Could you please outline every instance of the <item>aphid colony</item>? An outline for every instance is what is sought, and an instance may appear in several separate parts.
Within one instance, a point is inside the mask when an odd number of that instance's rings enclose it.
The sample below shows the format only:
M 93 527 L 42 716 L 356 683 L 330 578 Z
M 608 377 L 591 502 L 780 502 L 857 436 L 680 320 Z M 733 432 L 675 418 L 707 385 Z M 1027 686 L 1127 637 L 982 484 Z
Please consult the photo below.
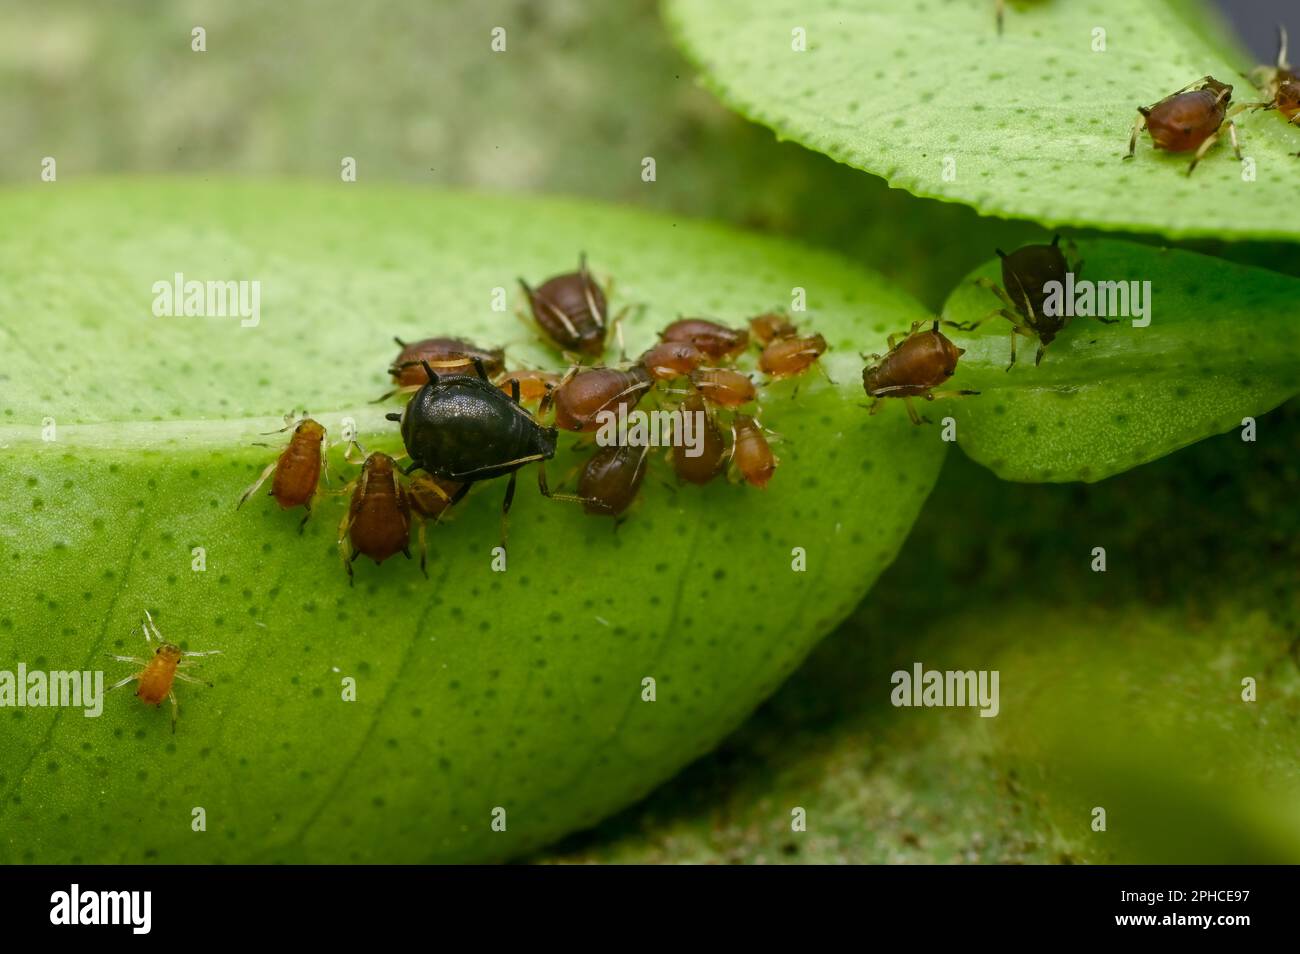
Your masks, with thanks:
M 379 563 L 400 552 L 409 558 L 412 524 L 418 528 L 422 569 L 426 569 L 426 523 L 441 520 L 477 483 L 506 477 L 500 532 L 503 547 L 519 470 L 536 463 L 539 491 L 546 497 L 580 504 L 587 514 L 622 518 L 634 503 L 651 466 L 652 447 L 667 445 L 666 461 L 680 482 L 703 485 L 723 476 L 762 489 L 771 481 L 779 462 L 756 412 L 761 390 L 736 362 L 752 350 L 765 381 L 797 377 L 811 370 L 828 347 L 822 335 L 803 331 L 785 315 L 770 313 L 752 318 L 746 328 L 733 328 L 705 318 L 680 318 L 661 330 L 656 343 L 635 360 L 600 365 L 621 316 L 609 317 L 609 290 L 594 279 L 583 256 L 577 271 L 557 275 L 535 287 L 520 279 L 530 315 L 521 315 L 568 364 L 568 371 L 506 367 L 504 352 L 448 336 L 397 342 L 400 350 L 388 370 L 394 386 L 379 401 L 401 394 L 407 400 L 403 410 L 385 415 L 398 424 L 405 453 L 394 457 L 350 442 L 344 457 L 351 462 L 354 449 L 362 454 L 359 473 L 341 491 L 321 490 L 328 439 L 323 425 L 304 415 L 286 420 L 287 444 L 239 499 L 240 507 L 270 478 L 270 494 L 282 509 L 305 508 L 304 525 L 319 494 L 346 495 L 349 503 L 338 528 L 338 547 L 350 577 L 352 561 L 364 555 Z M 556 456 L 560 431 L 579 435 L 575 449 L 589 451 L 585 461 L 559 483 L 562 488 L 576 476 L 576 493 L 552 491 L 545 465 Z M 638 405 L 651 406 L 684 432 L 660 443 L 632 440 L 625 421 Z

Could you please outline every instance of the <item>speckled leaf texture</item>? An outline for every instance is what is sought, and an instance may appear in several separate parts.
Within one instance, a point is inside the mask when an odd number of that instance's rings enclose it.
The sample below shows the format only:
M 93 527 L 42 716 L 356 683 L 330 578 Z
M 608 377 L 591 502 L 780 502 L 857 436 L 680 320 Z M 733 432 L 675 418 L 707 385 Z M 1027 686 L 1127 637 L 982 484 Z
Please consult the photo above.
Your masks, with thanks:
M 1215 43 L 1165 0 L 1048 0 L 1009 4 L 1004 36 L 996 33 L 992 0 L 666 0 L 666 16 L 683 49 L 700 66 L 705 84 L 730 106 L 788 138 L 918 195 L 966 203 L 987 215 L 1030 218 L 1044 223 L 1161 233 L 1170 237 L 1293 238 L 1300 236 L 1300 217 L 1294 213 L 1300 130 L 1275 111 L 1242 113 L 1236 118 L 1250 172 L 1233 158 L 1225 136 L 1188 179 L 1188 156 L 1155 153 L 1144 134 L 1134 161 L 1122 162 L 1137 107 L 1151 104 L 1209 74 L 1236 87 L 1235 102 L 1258 101 L 1259 95 L 1243 77 L 1255 64 L 1229 54 L 1226 43 Z M 807 40 L 804 52 L 793 50 L 800 28 Z M 1099 31 L 1104 31 L 1105 51 L 1094 51 Z
M 572 202 L 443 195 L 415 189 L 330 185 L 184 183 L 161 181 L 45 186 L 0 195 L 0 339 L 5 357 L 0 415 L 0 669 L 105 669 L 110 682 L 131 670 L 103 654 L 141 654 L 144 611 L 183 648 L 224 652 L 202 664 L 214 687 L 179 685 L 180 725 L 119 689 L 95 719 L 69 709 L 17 708 L 0 711 L 0 862 L 403 862 L 507 859 L 533 849 L 637 799 L 732 730 L 860 600 L 897 551 L 937 475 L 945 447 L 934 430 L 863 410 L 857 353 L 926 313 L 876 276 L 825 254 L 712 226 Z M 430 580 L 400 556 L 378 567 L 362 559 L 350 589 L 333 541 L 344 501 L 327 496 L 300 537 L 297 517 L 260 494 L 237 513 L 235 500 L 277 450 L 254 445 L 292 408 L 306 408 L 333 431 L 350 415 L 368 449 L 401 450 L 394 427 L 371 401 L 386 389 L 393 337 L 457 334 L 506 347 L 511 365 L 563 366 L 517 318 L 516 275 L 537 279 L 573 268 L 582 249 L 598 275 L 615 278 L 614 305 L 641 304 L 624 326 L 633 355 L 681 311 L 737 322 L 807 289 L 806 322 L 828 338 L 827 372 L 761 389 L 761 420 L 780 435 L 781 466 L 766 492 L 719 481 L 705 488 L 679 486 L 657 455 L 637 506 L 622 526 L 540 497 L 527 470 L 512 510 L 508 572 L 492 572 L 503 482 L 478 487 L 455 518 L 432 532 Z M 261 324 L 243 329 L 235 319 L 153 317 L 153 282 L 185 277 L 262 282 Z M 581 459 L 566 448 L 550 470 L 556 482 Z M 333 448 L 334 489 L 356 472 Z M 643 678 L 657 679 L 657 702 L 641 701 Z M 207 832 L 190 831 L 193 808 L 206 809 Z M 491 310 L 495 287 L 508 289 L 509 310 Z M 793 548 L 807 549 L 807 572 L 792 571 Z M 342 701 L 342 678 L 357 680 L 356 702 Z M 490 829 L 495 807 L 507 811 L 507 831 Z M 206 571 L 193 571 L 193 548 L 206 550 Z
M 948 329 L 955 343 L 967 349 L 951 386 L 979 390 L 981 394 L 931 405 L 930 416 L 951 415 L 957 422 L 957 440 L 966 453 L 1005 479 L 1028 481 L 1099 480 L 1160 457 L 1203 438 L 1238 427 L 1300 392 L 1300 344 L 1294 319 L 1300 281 L 1269 271 L 1242 266 L 1194 253 L 1111 240 L 1077 242 L 1081 282 L 1149 283 L 1150 325 L 1137 327 L 1130 316 L 1111 324 L 1076 316 L 1046 350 L 1041 365 L 1033 365 L 1037 343 L 1020 336 L 1017 362 L 1009 371 L 1011 322 L 995 315 L 970 333 Z M 1001 263 L 994 259 L 961 283 L 944 306 L 944 319 L 960 323 L 977 321 L 1001 305 L 992 292 L 974 283 L 978 277 L 1001 283 Z

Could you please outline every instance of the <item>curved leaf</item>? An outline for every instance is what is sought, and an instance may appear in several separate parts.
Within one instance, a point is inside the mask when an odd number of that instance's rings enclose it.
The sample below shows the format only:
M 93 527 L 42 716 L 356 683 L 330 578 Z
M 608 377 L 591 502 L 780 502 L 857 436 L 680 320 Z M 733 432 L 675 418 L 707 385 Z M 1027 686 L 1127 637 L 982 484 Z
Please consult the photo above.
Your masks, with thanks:
M 181 686 L 180 730 L 123 691 L 109 696 L 99 719 L 69 709 L 15 708 L 0 712 L 0 861 L 404 861 L 508 858 L 635 800 L 733 728 L 859 600 L 899 547 L 938 471 L 944 445 L 897 414 L 869 417 L 862 408 L 856 351 L 925 313 L 908 297 L 832 257 L 720 228 L 569 202 L 433 194 L 400 188 L 156 182 L 45 187 L 0 195 L 0 336 L 6 355 L 0 416 L 0 491 L 12 506 L 0 529 L 0 669 L 105 669 L 110 681 L 131 670 L 102 654 L 139 654 L 141 614 L 150 609 L 165 635 L 190 649 L 224 651 L 202 667 L 216 687 Z M 512 314 L 491 309 L 495 287 L 518 307 L 517 274 L 536 279 L 574 267 L 579 249 L 616 282 L 615 304 L 644 303 L 624 325 L 634 355 L 678 312 L 710 313 L 733 323 L 807 289 L 811 323 L 828 338 L 831 385 L 815 374 L 763 390 L 761 420 L 784 435 L 781 467 L 765 494 L 742 486 L 677 487 L 656 457 L 639 506 L 621 527 L 540 497 L 524 479 L 512 513 L 508 572 L 493 572 L 502 483 L 479 487 L 453 521 L 432 529 L 430 581 L 400 557 L 379 567 L 360 561 L 350 590 L 332 539 L 344 502 L 327 497 L 301 537 L 297 518 L 260 496 L 236 513 L 234 501 L 276 451 L 251 445 L 293 407 L 306 407 L 333 431 L 350 415 L 369 449 L 398 449 L 395 430 L 371 400 L 386 388 L 392 337 L 450 333 L 507 346 L 512 365 L 560 364 Z M 247 329 L 231 318 L 153 318 L 153 284 L 179 272 L 191 279 L 261 281 L 261 322 Z M 335 447 L 330 458 L 336 479 L 356 473 Z M 808 572 L 791 572 L 792 548 L 807 549 Z M 555 481 L 580 458 L 565 451 L 551 472 Z M 191 832 L 192 808 L 206 809 L 207 832 Z M 657 702 L 641 701 L 643 678 L 657 679 Z M 507 831 L 491 830 L 493 808 L 507 808 Z M 341 700 L 342 678 L 357 680 L 356 702 Z M 207 569 L 192 569 L 202 546 Z
M 1145 135 L 1133 162 L 1121 162 L 1138 106 L 1149 105 L 1207 74 L 1237 85 L 1235 102 L 1260 99 L 1240 74 L 1255 65 L 1226 58 L 1163 1 L 1009 3 L 1005 35 L 999 38 L 994 27 L 993 0 L 899 3 L 892 0 L 668 0 L 667 15 L 685 50 L 702 67 L 706 83 L 733 108 L 785 136 L 918 195 L 968 203 L 986 214 L 1031 218 L 1052 225 L 1072 225 L 1221 238 L 1300 238 L 1298 219 L 1280 212 L 1293 205 L 1300 132 L 1275 111 L 1240 114 L 1236 119 L 1254 178 L 1249 181 L 1224 140 L 1188 179 L 1188 156 L 1155 153 Z M 805 30 L 806 51 L 793 50 L 795 29 Z M 1097 29 L 1105 32 L 1105 52 L 1093 52 Z
M 1136 328 L 1129 317 L 1111 325 L 1076 317 L 1047 349 L 1041 365 L 1034 366 L 1036 343 L 1020 337 L 1017 364 L 1008 371 L 1011 323 L 993 316 L 973 332 L 948 331 L 953 340 L 967 349 L 952 385 L 981 391 L 979 396 L 950 401 L 942 411 L 958 420 L 957 440 L 965 452 L 1006 479 L 1029 481 L 1097 480 L 1157 458 L 1210 435 L 1241 426 L 1245 417 L 1260 415 L 1300 391 L 1300 341 L 1293 321 L 1300 290 L 1296 279 L 1187 252 L 1107 240 L 1079 242 L 1083 281 L 1150 282 L 1150 325 Z M 981 277 L 1001 283 L 1000 264 L 995 260 L 975 272 L 954 291 L 944 308 L 944 318 L 959 323 L 979 320 L 1000 304 L 991 292 L 972 281 Z

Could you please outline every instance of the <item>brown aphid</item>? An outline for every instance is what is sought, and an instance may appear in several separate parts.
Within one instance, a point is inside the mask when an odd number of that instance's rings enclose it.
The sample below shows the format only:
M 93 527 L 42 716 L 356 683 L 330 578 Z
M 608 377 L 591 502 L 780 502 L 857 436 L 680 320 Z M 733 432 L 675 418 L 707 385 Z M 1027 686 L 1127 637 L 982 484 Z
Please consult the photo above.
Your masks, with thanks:
M 625 370 L 613 368 L 573 369 L 547 396 L 540 410 L 543 414 L 550 405 L 554 406 L 556 428 L 578 432 L 589 432 L 598 430 L 602 422 L 602 412 L 619 413 L 620 407 L 630 411 L 652 386 L 655 380 L 643 366 L 635 365 Z
M 437 477 L 422 470 L 411 478 L 407 486 L 407 494 L 411 509 L 418 521 L 418 535 L 421 554 L 421 571 L 427 576 L 427 547 L 426 526 L 428 522 L 439 523 L 446 511 L 465 495 L 469 485 Z
M 530 369 L 522 369 L 505 373 L 498 381 L 499 388 L 507 394 L 511 394 L 511 381 L 519 382 L 519 399 L 521 403 L 531 403 L 539 401 L 562 380 L 562 375 L 557 373 Z
M 1010 253 L 995 249 L 1001 261 L 1002 286 L 984 277 L 976 279 L 974 283 L 993 292 L 1005 306 L 973 322 L 947 322 L 950 326 L 966 331 L 974 330 L 991 317 L 1002 317 L 1012 323 L 1010 360 L 1006 370 L 1014 366 L 1017 359 L 1017 337 L 1022 336 L 1039 341 L 1034 365 L 1041 363 L 1047 347 L 1072 319 L 1067 314 L 1049 314 L 1046 306 L 1049 296 L 1048 285 L 1065 288 L 1071 274 L 1077 277 L 1082 271 L 1082 262 L 1077 261 L 1077 250 L 1070 244 L 1075 262 L 1070 262 L 1060 247 L 1058 234 L 1049 245 L 1038 244 L 1026 245 Z M 1117 323 L 1118 319 L 1094 316 L 1095 320 L 1107 324 Z
M 785 315 L 778 312 L 770 312 L 750 318 L 748 323 L 751 335 L 760 345 L 765 347 L 775 341 L 796 336 L 798 332 L 796 327 Z
M 300 533 L 311 513 L 311 508 L 325 465 L 325 454 L 328 447 L 326 429 L 313 419 L 305 418 L 295 423 L 289 422 L 283 430 L 294 427 L 289 443 L 276 460 L 267 466 L 257 480 L 244 491 L 237 504 L 238 510 L 274 472 L 270 493 L 282 509 L 291 509 L 302 505 L 307 511 L 300 524 Z
M 1279 50 L 1275 67 L 1261 66 L 1252 71 L 1251 79 L 1267 95 L 1267 101 L 1260 103 L 1245 104 L 1246 108 L 1275 108 L 1286 117 L 1290 123 L 1300 125 L 1300 77 L 1291 66 L 1287 59 L 1288 38 L 1285 26 L 1278 24 Z
M 622 516 L 635 500 L 645 475 L 648 446 L 613 445 L 600 448 L 585 464 L 580 475 L 578 490 L 587 514 L 616 517 Z
M 706 368 L 693 371 L 689 377 L 693 385 L 708 402 L 717 406 L 728 408 L 736 408 L 752 401 L 756 398 L 756 389 L 750 378 L 744 374 L 727 368 Z
M 759 358 L 759 368 L 773 378 L 777 379 L 800 375 L 809 369 L 827 349 L 827 343 L 822 335 L 816 334 L 809 336 L 789 337 L 773 341 L 765 347 Z
M 923 422 L 910 401 L 915 396 L 928 400 L 959 395 L 976 395 L 977 391 L 936 392 L 932 390 L 947 381 L 955 372 L 959 358 L 965 352 L 939 331 L 939 321 L 934 321 L 929 331 L 918 332 L 921 322 L 916 322 L 900 342 L 896 334 L 891 334 L 888 339 L 890 350 L 886 356 L 870 355 L 875 363 L 866 367 L 863 372 L 864 391 L 874 399 L 870 407 L 870 413 L 876 413 L 881 399 L 887 397 L 902 398 L 913 423 L 918 425 Z
M 164 640 L 147 610 L 145 614 L 147 623 L 142 623 L 142 629 L 147 643 L 157 642 L 153 655 L 146 659 L 137 657 L 107 654 L 115 660 L 137 664 L 143 668 L 109 687 L 109 692 L 135 681 L 139 683 L 135 696 L 145 703 L 160 707 L 163 701 L 170 701 L 172 709 L 172 732 L 175 733 L 179 705 L 174 692 L 174 681 L 179 681 L 212 687 L 211 683 L 195 678 L 180 670 L 189 666 L 188 659 L 222 654 L 217 650 L 198 652 L 182 651 L 179 647 Z
M 702 486 L 714 479 L 725 467 L 727 449 L 725 437 L 707 410 L 704 400 L 697 391 L 687 396 L 680 406 L 683 419 L 689 418 L 693 436 L 697 436 L 700 453 L 693 457 L 688 453 L 692 448 L 682 441 L 674 440 L 672 451 L 673 468 L 680 479 Z
M 463 339 L 446 337 L 435 337 L 408 343 L 397 337 L 393 339 L 402 349 L 389 368 L 395 387 L 372 402 L 377 403 L 399 393 L 412 393 L 428 382 L 425 362 L 440 375 L 476 374 L 474 363 L 475 359 L 482 362 L 488 375 L 494 377 L 504 371 L 504 350 L 483 348 Z
M 661 341 L 682 341 L 690 343 L 711 359 L 720 360 L 738 355 L 747 348 L 749 341 L 748 330 L 734 329 L 706 319 L 698 318 L 684 318 L 673 322 L 660 332 Z
M 365 457 L 360 476 L 355 481 L 348 509 L 340 522 L 338 544 L 350 581 L 353 575 L 351 564 L 361 555 L 371 558 L 377 565 L 399 552 L 410 558 L 409 545 L 411 518 L 411 508 L 406 489 L 399 480 L 395 462 L 387 453 L 375 452 Z
M 532 315 L 545 334 L 564 351 L 595 357 L 604 353 L 608 323 L 608 306 L 605 292 L 589 273 L 584 253 L 577 271 L 554 276 L 535 289 L 520 277 L 519 282 L 527 297 Z
M 732 460 L 746 482 L 760 489 L 765 489 L 775 471 L 779 461 L 773 453 L 761 426 L 749 415 L 735 414 L 732 424 Z
M 687 341 L 662 341 L 644 353 L 638 363 L 647 370 L 655 380 L 669 380 L 689 374 L 704 362 L 705 356 L 696 346 Z
M 1148 107 L 1138 107 L 1139 116 L 1132 129 L 1129 150 L 1124 159 L 1134 158 L 1138 134 L 1145 128 L 1149 131 L 1155 149 L 1176 153 L 1195 151 L 1187 171 L 1189 176 L 1202 158 L 1221 136 L 1221 129 L 1226 119 L 1235 156 L 1238 160 L 1242 158 L 1235 125 L 1228 117 L 1233 86 L 1221 83 L 1209 75 Z

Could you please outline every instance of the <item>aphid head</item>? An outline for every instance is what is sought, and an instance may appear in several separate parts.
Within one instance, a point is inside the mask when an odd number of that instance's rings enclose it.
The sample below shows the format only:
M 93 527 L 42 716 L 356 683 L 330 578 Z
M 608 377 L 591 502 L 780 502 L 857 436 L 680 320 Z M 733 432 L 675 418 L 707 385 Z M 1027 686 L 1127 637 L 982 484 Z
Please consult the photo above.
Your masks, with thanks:
M 363 464 L 363 469 L 369 477 L 381 477 L 391 475 L 395 468 L 394 462 L 391 456 L 382 452 L 375 452 L 367 456 Z
M 1231 101 L 1231 96 L 1234 88 L 1231 85 L 1222 83 L 1216 80 L 1212 77 L 1207 77 L 1206 81 L 1202 89 L 1209 91 L 1215 94 L 1217 100 L 1225 104 Z
M 324 438 L 326 432 L 325 428 L 313 419 L 306 418 L 297 425 L 294 431 L 296 435 L 302 435 L 318 441 Z
M 165 660 L 172 662 L 179 661 L 183 655 L 182 650 L 177 646 L 173 644 L 164 642 L 156 648 L 155 655 Z

